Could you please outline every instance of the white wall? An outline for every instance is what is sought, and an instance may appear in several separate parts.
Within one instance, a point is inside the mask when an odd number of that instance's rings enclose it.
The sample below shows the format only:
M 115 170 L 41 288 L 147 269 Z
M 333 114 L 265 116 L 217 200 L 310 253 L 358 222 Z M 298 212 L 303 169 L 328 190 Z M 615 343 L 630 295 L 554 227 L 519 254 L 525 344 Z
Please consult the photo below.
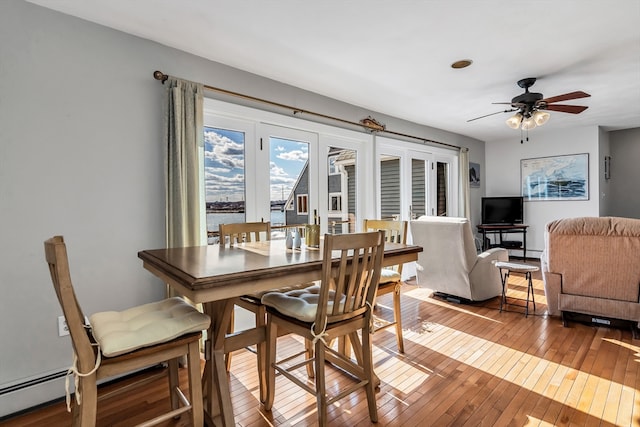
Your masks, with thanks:
M 0 277 L 3 293 L 0 310 L 0 417 L 64 395 L 62 380 L 3 394 L 2 389 L 66 369 L 71 364 L 71 349 L 68 337 L 58 338 L 56 320 L 60 313 L 43 255 L 43 241 L 54 234 L 63 234 L 67 240 L 74 286 L 86 314 L 109 309 L 120 309 L 162 298 L 164 289 L 159 280 L 144 270 L 136 255 L 139 250 L 164 246 L 164 203 L 162 127 L 161 113 L 164 87 L 151 77 L 154 70 L 318 112 L 355 121 L 371 114 L 396 131 L 470 148 L 470 161 L 483 162 L 484 142 L 392 118 L 285 85 L 18 0 L 0 0 L 0 201 L 0 220 L 3 244 L 0 248 Z
M 549 130 L 537 129 L 529 132 L 529 141 L 520 144 L 520 134 L 514 131 L 514 137 L 504 140 L 487 142 L 485 149 L 486 161 L 486 196 L 501 196 L 520 195 L 520 160 L 541 157 L 569 154 L 589 153 L 589 201 L 539 201 L 525 202 L 524 222 L 529 225 L 527 236 L 527 256 L 536 257 L 544 246 L 544 225 L 551 220 L 565 217 L 588 216 L 600 216 L 600 182 L 599 173 L 600 156 L 600 132 L 598 127 L 586 127 L 568 130 L 553 131 L 551 120 L 547 125 Z M 518 240 L 519 235 L 514 235 L 514 240 Z

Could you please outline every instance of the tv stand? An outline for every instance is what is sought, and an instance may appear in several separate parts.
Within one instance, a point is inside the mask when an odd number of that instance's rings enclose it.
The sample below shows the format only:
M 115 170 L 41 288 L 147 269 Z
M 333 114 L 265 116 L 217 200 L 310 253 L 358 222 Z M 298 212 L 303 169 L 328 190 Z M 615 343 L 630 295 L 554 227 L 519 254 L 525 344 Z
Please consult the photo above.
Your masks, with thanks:
M 476 226 L 478 230 L 482 235 L 482 240 L 483 250 L 487 250 L 492 247 L 500 247 L 508 249 L 523 249 L 523 259 L 526 260 L 526 236 L 528 225 L 520 224 L 480 224 Z M 521 247 L 518 241 L 506 240 L 503 239 L 503 234 L 508 234 L 511 233 L 522 233 L 523 239 Z M 499 239 L 496 244 L 492 245 L 488 244 L 487 234 L 499 235 Z

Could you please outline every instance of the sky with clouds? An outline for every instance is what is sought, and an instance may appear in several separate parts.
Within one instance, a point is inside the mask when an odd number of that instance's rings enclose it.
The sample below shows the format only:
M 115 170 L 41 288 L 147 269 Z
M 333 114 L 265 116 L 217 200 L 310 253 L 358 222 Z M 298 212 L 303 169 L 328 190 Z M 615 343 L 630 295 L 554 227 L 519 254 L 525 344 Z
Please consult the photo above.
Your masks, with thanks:
M 206 202 L 221 201 L 237 201 L 244 200 L 244 183 L 245 179 L 244 160 L 245 156 L 244 151 L 245 145 L 243 132 L 205 127 L 205 173 L 206 193 L 205 198 Z M 294 185 L 308 158 L 308 144 L 300 142 L 276 138 L 270 138 L 269 143 L 270 161 L 270 184 L 271 200 L 280 200 L 288 197 Z

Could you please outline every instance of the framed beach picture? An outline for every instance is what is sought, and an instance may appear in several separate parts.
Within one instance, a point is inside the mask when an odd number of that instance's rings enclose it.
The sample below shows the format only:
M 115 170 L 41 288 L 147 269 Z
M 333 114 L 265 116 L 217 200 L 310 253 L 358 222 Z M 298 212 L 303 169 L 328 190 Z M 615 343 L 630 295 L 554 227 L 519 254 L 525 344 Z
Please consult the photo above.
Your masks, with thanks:
M 589 182 L 588 177 L 589 157 L 588 153 L 525 159 L 521 159 L 521 193 L 525 201 L 574 200 L 589 200 Z

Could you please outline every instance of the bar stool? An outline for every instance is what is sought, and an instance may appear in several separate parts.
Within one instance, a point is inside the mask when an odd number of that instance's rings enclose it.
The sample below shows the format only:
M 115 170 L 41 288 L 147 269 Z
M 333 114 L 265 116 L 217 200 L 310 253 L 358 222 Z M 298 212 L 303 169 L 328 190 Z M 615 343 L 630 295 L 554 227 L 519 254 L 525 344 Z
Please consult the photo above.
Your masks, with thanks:
M 527 297 L 526 302 L 525 317 L 528 317 L 529 307 L 529 300 L 530 294 L 533 304 L 534 313 L 536 308 L 535 303 L 535 299 L 532 281 L 532 273 L 539 270 L 538 266 L 516 263 L 498 261 L 500 262 L 495 262 L 495 266 L 500 270 L 502 285 L 502 292 L 500 304 L 500 311 L 501 313 L 506 302 L 506 289 L 510 272 L 514 272 L 523 273 L 527 282 Z

